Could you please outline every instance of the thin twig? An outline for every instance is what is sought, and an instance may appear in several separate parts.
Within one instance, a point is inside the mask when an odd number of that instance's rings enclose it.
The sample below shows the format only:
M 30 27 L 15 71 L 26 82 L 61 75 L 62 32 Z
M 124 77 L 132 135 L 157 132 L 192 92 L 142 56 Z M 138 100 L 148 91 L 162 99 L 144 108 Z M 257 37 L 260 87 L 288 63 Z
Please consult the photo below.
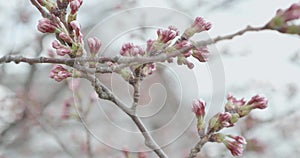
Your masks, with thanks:
M 138 116 L 136 116 L 132 110 L 133 109 L 128 108 L 118 97 L 114 96 L 114 95 L 107 87 L 102 84 L 100 80 L 93 75 L 87 74 L 85 73 L 83 77 L 90 81 L 95 89 L 99 97 L 99 98 L 109 100 L 111 101 L 130 117 L 136 125 L 144 137 L 145 141 L 145 145 L 151 149 L 161 158 L 167 158 L 167 156 L 164 152 L 155 141 L 152 137 L 147 129 L 144 124 Z
M 134 90 L 133 95 L 133 103 L 131 108 L 134 112 L 134 113 L 136 112 L 136 108 L 138 105 L 139 100 L 140 96 L 140 89 L 141 83 L 141 79 L 140 77 L 136 77 L 134 80 L 133 86 Z

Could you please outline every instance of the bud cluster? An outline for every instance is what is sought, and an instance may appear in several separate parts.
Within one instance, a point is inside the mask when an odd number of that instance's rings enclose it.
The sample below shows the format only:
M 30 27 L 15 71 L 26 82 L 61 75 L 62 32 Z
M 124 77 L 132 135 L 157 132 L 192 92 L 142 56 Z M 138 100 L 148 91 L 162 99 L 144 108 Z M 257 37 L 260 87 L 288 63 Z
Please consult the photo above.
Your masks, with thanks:
M 248 102 L 244 99 L 236 99 L 233 95 L 229 94 L 227 98 L 227 102 L 225 106 L 225 112 L 220 112 L 211 117 L 208 122 L 208 126 L 207 127 L 204 119 L 205 117 L 205 111 L 206 103 L 202 100 L 195 100 L 193 103 L 193 107 L 192 109 L 197 119 L 197 125 L 198 133 L 201 139 L 207 137 L 208 141 L 211 142 L 223 143 L 230 151 L 233 156 L 238 156 L 242 155 L 244 148 L 245 143 L 246 145 L 246 139 L 241 136 L 226 135 L 222 133 L 217 133 L 222 129 L 234 126 L 237 121 L 241 118 L 249 114 L 251 110 L 256 109 L 266 109 L 268 102 L 265 97 L 258 95 L 253 96 Z
M 300 17 L 300 3 L 295 3 L 285 10 L 279 9 L 276 14 L 274 18 L 272 18 L 270 22 L 266 25 L 266 28 L 279 31 L 279 32 L 284 33 L 292 34 L 296 34 L 300 35 L 300 25 L 293 24 L 293 21 L 299 19 Z

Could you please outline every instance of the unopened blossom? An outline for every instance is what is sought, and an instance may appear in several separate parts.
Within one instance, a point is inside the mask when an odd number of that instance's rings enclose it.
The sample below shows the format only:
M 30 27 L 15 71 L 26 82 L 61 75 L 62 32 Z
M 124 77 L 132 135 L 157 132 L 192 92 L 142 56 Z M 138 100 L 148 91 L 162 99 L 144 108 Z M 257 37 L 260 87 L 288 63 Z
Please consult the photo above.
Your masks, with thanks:
M 63 48 L 56 49 L 56 51 L 57 55 L 64 56 L 69 54 L 73 51 L 71 49 L 67 47 L 63 47 Z
M 238 112 L 242 105 L 243 107 L 246 103 L 246 101 L 243 97 L 242 99 L 238 99 L 233 95 L 232 94 L 228 94 L 227 99 L 227 103 L 225 105 L 225 112 L 236 113 Z
M 206 102 L 204 100 L 200 99 L 196 100 L 194 100 L 192 106 L 193 104 L 192 110 L 195 114 L 197 117 L 203 117 L 205 116 L 205 112 Z
M 206 102 L 200 99 L 196 100 L 194 100 L 193 103 L 192 111 L 194 112 L 197 118 L 197 126 L 198 134 L 201 138 L 202 137 L 205 135 L 206 125 L 205 120 L 204 122 L 205 112 Z
M 83 0 L 73 0 L 72 2 L 71 0 L 70 6 L 71 10 L 71 14 L 76 14 L 81 6 L 83 2 Z
M 294 4 L 289 7 L 289 8 L 285 10 L 279 9 L 277 12 L 275 17 L 271 19 L 271 20 L 266 26 L 266 28 L 279 31 L 279 32 L 291 34 L 300 34 L 300 26 L 295 24 L 291 23 L 291 21 L 296 20 L 300 18 L 300 3 L 294 3 Z
M 212 27 L 211 23 L 207 22 L 201 17 L 197 17 L 194 21 L 192 25 L 184 31 L 183 38 L 188 39 L 194 35 L 196 33 L 202 32 L 204 31 L 208 31 Z
M 212 117 L 209 121 L 209 131 L 212 132 L 217 132 L 222 129 L 226 127 L 231 127 L 235 124 L 232 121 L 232 114 L 231 114 L 227 112 L 220 112 L 218 113 Z
M 256 96 L 253 96 L 249 102 L 247 104 L 252 106 L 254 110 L 255 109 L 265 109 L 267 107 L 268 101 L 266 98 L 259 95 L 254 95 Z
M 143 49 L 139 46 L 135 45 L 132 43 L 125 43 L 122 47 L 120 53 L 123 56 L 131 56 L 144 55 L 145 53 Z
M 101 47 L 101 42 L 97 37 L 93 37 L 91 38 L 90 38 L 86 41 L 88 41 L 88 45 L 90 52 L 92 55 L 93 56 L 95 56 L 99 51 Z
M 147 45 L 146 52 L 151 53 L 153 44 L 155 41 L 155 40 L 150 39 L 147 41 Z
M 54 33 L 58 28 L 56 24 L 54 22 L 47 18 L 42 18 L 44 19 L 39 20 L 38 25 L 37 27 L 40 32 L 45 33 Z
M 295 3 L 293 4 L 289 7 L 289 8 L 285 10 L 279 9 L 277 12 L 276 16 L 279 16 L 283 18 L 284 22 L 295 20 L 300 18 L 300 3 Z
M 77 38 L 77 42 L 79 43 L 83 43 L 83 34 L 82 34 L 80 25 L 78 21 L 74 20 L 75 21 L 71 21 L 70 24 L 72 28 L 75 32 L 75 34 Z
M 59 37 L 64 41 L 68 43 L 72 43 L 72 38 L 64 32 L 60 32 L 62 33 L 59 33 Z
M 158 41 L 163 43 L 167 43 L 172 40 L 179 35 L 179 31 L 173 26 L 169 26 L 168 29 L 164 30 L 162 29 L 158 29 L 157 32 L 158 37 Z
M 201 48 L 197 48 L 192 51 L 192 53 L 193 51 L 192 56 L 198 60 L 198 61 L 203 62 L 207 62 L 208 60 L 209 55 L 209 51 L 207 47 L 199 47 Z
M 63 45 L 56 40 L 55 39 L 52 43 L 52 47 L 55 49 L 56 49 L 57 56 L 58 55 L 62 56 L 70 54 L 72 51 L 69 47 Z
M 246 101 L 244 98 L 240 99 L 238 99 L 234 96 L 232 94 L 228 94 L 227 99 L 227 101 L 237 106 L 241 106 L 245 105 Z
M 246 143 L 245 139 L 243 137 L 239 136 L 235 137 L 237 138 L 232 138 L 236 140 L 232 141 L 228 140 L 225 139 L 223 142 L 224 144 L 230 151 L 233 156 L 241 156 L 243 154 L 244 146 Z
M 58 82 L 59 82 L 67 78 L 72 76 L 72 73 L 71 73 L 66 69 L 62 66 L 60 65 L 55 65 L 52 69 L 49 76 L 54 79 Z

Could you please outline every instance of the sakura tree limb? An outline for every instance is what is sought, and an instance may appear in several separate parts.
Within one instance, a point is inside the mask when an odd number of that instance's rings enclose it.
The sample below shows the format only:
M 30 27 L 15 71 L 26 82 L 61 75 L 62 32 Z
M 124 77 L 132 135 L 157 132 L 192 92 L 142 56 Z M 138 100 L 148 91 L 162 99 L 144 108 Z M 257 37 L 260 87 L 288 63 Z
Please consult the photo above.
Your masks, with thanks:
M 247 32 L 256 31 L 260 31 L 268 29 L 265 26 L 261 27 L 257 27 L 247 26 L 246 28 L 232 34 L 224 36 L 219 36 L 215 38 L 208 40 L 195 42 L 195 44 L 188 47 L 185 47 L 182 49 L 177 50 L 166 53 L 166 50 L 158 55 L 149 57 L 143 57 L 137 56 L 135 57 L 117 56 L 113 58 L 108 57 L 90 58 L 73 58 L 67 59 L 49 58 L 45 57 L 33 58 L 28 58 L 20 56 L 9 56 L 11 55 L 4 56 L 0 58 L 0 63 L 7 63 L 14 62 L 17 64 L 21 62 L 27 63 L 30 64 L 45 63 L 62 64 L 71 66 L 72 65 L 76 62 L 93 62 L 104 63 L 109 61 L 120 64 L 114 68 L 108 69 L 107 68 L 103 70 L 103 67 L 99 67 L 92 71 L 96 73 L 107 72 L 111 72 L 119 70 L 126 67 L 130 65 L 143 64 L 154 62 L 163 62 L 170 58 L 175 57 L 189 50 L 193 49 L 197 47 L 201 47 L 217 43 L 224 40 L 228 40 L 232 39 L 237 36 L 241 36 Z
M 135 115 L 132 109 L 128 108 L 128 106 L 121 101 L 118 97 L 114 96 L 112 92 L 104 85 L 101 82 L 98 78 L 93 75 L 92 75 L 85 73 L 84 72 L 82 78 L 89 80 L 97 93 L 100 99 L 103 99 L 108 100 L 112 102 L 117 106 L 131 118 L 138 128 L 142 134 L 145 140 L 145 145 L 151 149 L 161 158 L 166 158 L 168 157 L 155 141 L 152 137 L 147 129 L 144 124 L 139 117 Z

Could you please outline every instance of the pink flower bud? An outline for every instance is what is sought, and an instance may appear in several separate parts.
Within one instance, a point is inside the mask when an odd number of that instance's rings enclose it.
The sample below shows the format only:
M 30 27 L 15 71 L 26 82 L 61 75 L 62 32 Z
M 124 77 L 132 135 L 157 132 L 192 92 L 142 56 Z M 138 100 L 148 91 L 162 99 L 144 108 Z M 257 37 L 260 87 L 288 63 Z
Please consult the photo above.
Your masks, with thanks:
M 196 100 L 194 100 L 193 103 L 192 111 L 194 112 L 197 117 L 204 117 L 205 115 L 205 110 L 206 102 L 204 100 L 200 99 Z
M 146 51 L 150 53 L 152 49 L 153 43 L 156 41 L 154 40 L 149 39 L 147 42 L 147 46 Z
M 64 41 L 68 43 L 72 43 L 72 40 L 70 36 L 63 32 L 62 31 L 59 35 L 60 38 Z
M 212 26 L 211 23 L 207 22 L 201 17 L 196 17 L 196 18 L 193 24 L 192 25 L 193 28 L 197 30 L 197 32 L 207 31 L 211 29 Z
M 144 55 L 145 53 L 143 49 L 139 46 L 137 46 L 132 43 L 125 43 L 122 47 L 120 53 L 123 56 L 131 56 Z
M 224 143 L 225 145 L 230 151 L 233 156 L 241 156 L 243 153 L 243 145 L 239 143 L 238 143 L 235 141 L 226 141 L 226 143 Z
M 74 0 L 70 3 L 71 13 L 72 14 L 76 14 L 81 6 L 83 1 L 81 0 Z
M 52 69 L 49 76 L 54 79 L 58 82 L 59 82 L 67 78 L 72 76 L 72 73 L 71 73 L 66 69 L 62 66 L 60 65 L 55 65 Z
M 212 27 L 211 23 L 207 22 L 201 17 L 197 17 L 194 21 L 192 25 L 184 31 L 183 38 L 188 39 L 194 35 L 196 33 L 202 32 L 204 31 L 208 31 Z
M 198 48 L 194 50 L 193 51 L 192 56 L 197 59 L 199 60 L 197 61 L 203 62 L 207 62 L 209 54 L 209 52 L 207 48 L 208 47 L 202 47 Z
M 241 136 L 231 136 L 229 135 L 230 138 L 234 139 L 234 141 L 230 141 L 225 139 L 223 142 L 224 144 L 230 151 L 233 156 L 241 156 L 243 152 L 244 148 L 245 143 L 246 145 L 246 139 Z
M 158 40 L 159 41 L 163 43 L 166 43 L 172 40 L 179 35 L 179 31 L 173 26 L 169 26 L 168 29 L 164 30 L 160 29 L 157 30 Z
M 66 55 L 70 54 L 72 52 L 70 48 L 64 47 L 60 48 L 56 50 L 57 55 L 63 56 Z
M 251 105 L 252 105 L 253 109 L 265 109 L 267 107 L 268 101 L 266 98 L 258 95 L 254 95 L 256 96 L 253 96 L 249 102 L 246 104 Z
M 246 101 L 244 98 L 240 99 L 241 100 L 235 99 L 237 98 L 232 95 L 232 94 L 228 94 L 227 101 L 232 103 L 232 104 L 237 106 L 241 106 L 245 105 Z
M 81 28 L 79 22 L 75 20 L 73 21 L 71 21 L 70 24 L 72 28 L 75 32 L 75 34 L 77 38 L 77 42 L 82 43 L 83 43 L 83 36 L 81 32 Z
M 57 29 L 57 25 L 53 22 L 50 20 L 46 18 L 42 18 L 44 19 L 39 20 L 38 25 L 37 27 L 40 32 L 45 33 L 54 33 Z
M 52 47 L 56 49 L 58 49 L 64 46 L 62 45 L 56 40 L 55 39 L 52 43 Z
M 281 16 L 283 17 L 285 22 L 295 20 L 300 18 L 300 3 L 296 3 L 292 5 L 287 9 L 285 10 L 278 10 L 277 12 L 277 16 Z
M 99 51 L 101 46 L 101 41 L 96 37 L 92 37 L 94 38 L 90 38 L 86 41 L 88 41 L 88 45 L 90 52 L 92 55 L 93 56 L 95 56 L 98 52 Z

